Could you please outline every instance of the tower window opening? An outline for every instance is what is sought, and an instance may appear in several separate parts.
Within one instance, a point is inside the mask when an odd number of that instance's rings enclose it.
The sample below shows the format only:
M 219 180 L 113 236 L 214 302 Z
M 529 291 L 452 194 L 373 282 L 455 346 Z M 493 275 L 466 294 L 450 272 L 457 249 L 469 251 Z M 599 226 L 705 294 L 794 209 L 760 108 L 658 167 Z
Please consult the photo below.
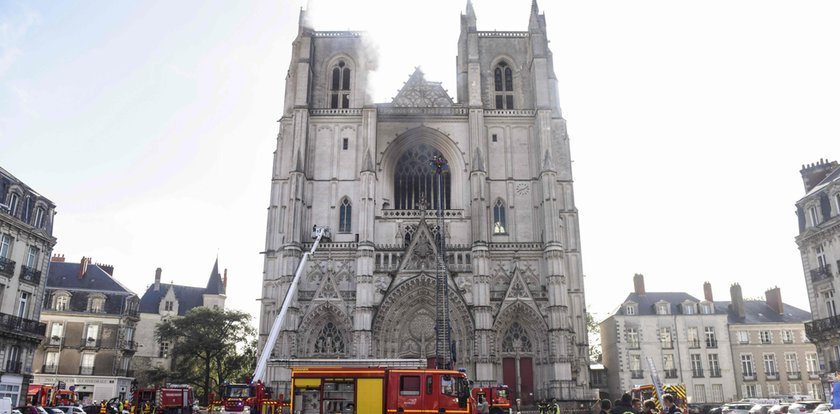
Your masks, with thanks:
M 451 191 L 451 177 L 447 170 L 439 176 L 429 162 L 435 157 L 443 158 L 439 151 L 426 144 L 421 144 L 406 151 L 400 158 L 396 165 L 394 177 L 394 208 L 398 210 L 413 210 L 422 208 L 431 209 L 450 209 Z
M 513 80 L 512 69 L 504 60 L 498 64 L 494 70 L 494 77 L 495 101 L 496 109 L 513 109 L 514 107 L 512 91 L 513 93 Z
M 332 69 L 331 75 L 330 94 L 330 108 L 336 109 L 339 108 L 349 108 L 350 98 L 350 89 L 351 71 L 344 61 L 339 61 Z

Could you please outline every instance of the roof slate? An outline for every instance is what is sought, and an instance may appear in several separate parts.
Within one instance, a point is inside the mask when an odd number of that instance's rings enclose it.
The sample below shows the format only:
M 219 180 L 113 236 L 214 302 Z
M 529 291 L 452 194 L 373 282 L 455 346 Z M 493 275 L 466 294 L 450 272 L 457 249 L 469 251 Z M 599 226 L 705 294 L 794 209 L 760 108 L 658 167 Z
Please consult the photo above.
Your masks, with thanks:
M 795 307 L 788 304 L 783 304 L 783 314 L 776 313 L 764 300 L 744 300 L 745 319 L 741 320 L 734 310 L 730 309 L 731 302 L 715 302 L 716 312 L 728 314 L 728 320 L 730 324 L 751 324 L 774 323 L 802 323 L 812 320 L 812 316 L 810 312 Z

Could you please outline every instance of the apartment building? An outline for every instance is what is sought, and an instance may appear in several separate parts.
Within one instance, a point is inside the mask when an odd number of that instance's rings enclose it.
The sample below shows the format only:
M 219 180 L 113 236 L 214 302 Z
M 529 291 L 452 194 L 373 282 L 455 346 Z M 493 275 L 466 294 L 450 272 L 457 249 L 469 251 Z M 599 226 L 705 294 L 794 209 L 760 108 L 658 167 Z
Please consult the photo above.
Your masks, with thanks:
M 26 396 L 26 388 L 32 381 L 33 358 L 38 344 L 43 340 L 46 326 L 39 321 L 46 277 L 42 277 L 49 269 L 49 261 L 56 239 L 52 234 L 55 205 L 0 166 L 0 398 L 9 397 L 14 404 L 22 403 Z
M 88 257 L 83 257 L 79 263 L 67 263 L 62 255 L 52 257 L 40 319 L 48 325 L 47 335 L 36 353 L 34 360 L 34 375 L 36 383 L 51 384 L 61 381 L 74 386 L 81 399 L 88 402 L 118 397 L 123 398 L 128 397 L 134 378 L 130 368 L 130 362 L 138 347 L 135 337 L 136 326 L 139 320 L 139 300 L 136 294 L 118 282 L 114 277 L 114 267 L 110 265 L 96 264 Z

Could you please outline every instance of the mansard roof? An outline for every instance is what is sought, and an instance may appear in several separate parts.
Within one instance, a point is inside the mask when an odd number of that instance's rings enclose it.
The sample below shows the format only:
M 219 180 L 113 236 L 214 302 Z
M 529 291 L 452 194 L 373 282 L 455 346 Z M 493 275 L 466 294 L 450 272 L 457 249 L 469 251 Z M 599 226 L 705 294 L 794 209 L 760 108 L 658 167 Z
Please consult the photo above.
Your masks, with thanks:
M 702 301 L 687 293 L 683 292 L 648 292 L 640 294 L 634 292 L 629 294 L 622 304 L 632 302 L 638 304 L 638 315 L 656 315 L 655 304 L 662 302 L 666 302 L 670 304 L 670 314 L 682 314 L 678 306 L 688 301 L 699 303 Z M 721 313 L 716 310 L 716 313 Z
M 724 313 L 728 314 L 728 320 L 730 324 L 754 324 L 777 323 L 802 323 L 812 320 L 812 314 L 809 312 L 785 303 L 783 303 L 783 313 L 779 314 L 774 310 L 763 300 L 744 300 L 744 305 L 745 317 L 742 321 L 731 307 L 731 302 L 715 302 L 716 313 Z
M 434 82 L 426 81 L 421 70 L 418 67 L 403 86 L 391 103 L 395 107 L 451 107 L 454 103 L 452 99 L 443 88 L 440 82 Z
M 85 274 L 80 277 L 80 263 L 55 262 L 51 262 L 49 266 L 49 271 L 46 285 L 47 289 L 61 289 L 70 291 L 79 290 L 89 290 L 103 293 L 134 294 L 134 293 L 121 284 L 103 269 L 97 265 L 92 263 L 88 265 Z
M 68 291 L 71 296 L 66 310 L 73 312 L 86 312 L 88 308 L 88 299 L 92 296 L 105 296 L 105 302 L 102 309 L 102 313 L 116 315 L 122 314 L 125 307 L 126 300 L 130 298 L 136 298 L 136 294 L 128 289 L 117 281 L 103 269 L 95 264 L 89 264 L 84 275 L 80 277 L 80 263 L 50 262 L 46 286 L 47 294 L 44 295 L 43 302 L 45 310 L 50 308 L 53 294 L 58 291 Z

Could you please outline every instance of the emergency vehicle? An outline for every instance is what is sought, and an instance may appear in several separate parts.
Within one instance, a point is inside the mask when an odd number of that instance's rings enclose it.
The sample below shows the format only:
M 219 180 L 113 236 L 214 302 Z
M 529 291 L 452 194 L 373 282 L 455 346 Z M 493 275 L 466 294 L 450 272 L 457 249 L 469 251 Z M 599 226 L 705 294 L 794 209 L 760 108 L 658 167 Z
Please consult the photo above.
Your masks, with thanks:
M 189 385 L 183 384 L 168 384 L 165 386 L 158 386 L 136 389 L 132 394 L 134 410 L 135 414 L 192 414 L 194 397 L 193 390 Z
M 220 395 L 221 399 L 214 402 L 213 405 L 219 406 L 220 411 L 227 413 L 248 413 L 252 414 L 267 413 L 269 414 L 275 411 L 276 407 L 281 407 L 283 398 L 282 394 L 278 399 L 273 399 L 271 388 L 264 385 L 260 380 L 254 383 L 224 383 L 220 388 Z
M 78 404 L 78 396 L 73 386 L 66 390 L 64 383 L 62 382 L 55 385 L 29 384 L 28 388 L 27 397 L 27 402 L 32 405 L 48 406 L 65 405 L 74 405 Z
M 303 414 L 328 414 L 345 413 L 349 414 L 388 413 L 440 413 L 473 414 L 475 410 L 474 402 L 471 397 L 469 382 L 464 371 L 433 369 L 369 368 L 301 367 L 293 367 L 291 373 L 291 412 Z
M 664 384 L 662 387 L 663 394 L 671 394 L 674 398 L 674 404 L 684 413 L 688 413 L 687 406 L 686 390 L 684 384 Z M 644 384 L 632 389 L 630 393 L 635 398 L 639 398 L 642 402 L 648 399 L 652 399 L 656 404 L 658 410 L 662 410 L 663 408 L 660 403 L 661 399 L 657 392 L 654 384 Z
M 504 385 L 487 387 L 477 387 L 472 389 L 472 396 L 478 409 L 481 413 L 498 414 L 512 414 L 512 406 L 508 386 Z

